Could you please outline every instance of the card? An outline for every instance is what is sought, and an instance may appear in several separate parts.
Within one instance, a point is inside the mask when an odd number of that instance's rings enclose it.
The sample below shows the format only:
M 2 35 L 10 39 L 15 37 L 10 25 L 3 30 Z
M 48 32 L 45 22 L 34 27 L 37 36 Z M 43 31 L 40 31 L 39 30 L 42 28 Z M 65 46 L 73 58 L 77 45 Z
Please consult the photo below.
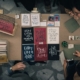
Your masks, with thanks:
M 69 36 L 69 40 L 74 40 L 74 36 Z
M 47 26 L 52 27 L 54 26 L 54 22 L 48 21 L 47 24 Z
M 63 66 L 64 63 L 65 57 L 64 55 L 64 52 L 62 51 L 59 56 L 60 58 L 60 60 Z
M 48 59 L 51 60 L 59 60 L 59 44 L 48 44 Z
M 47 26 L 47 23 L 45 22 L 40 22 L 40 26 Z
M 74 46 L 75 50 L 80 52 L 80 44 L 75 44 Z
M 76 40 L 80 40 L 80 36 L 75 36 L 74 39 Z
M 75 48 L 70 48 L 72 49 L 66 49 L 62 50 L 64 51 L 65 58 L 68 60 L 71 60 L 76 58 L 77 57 L 72 54 L 76 52 Z
M 15 16 L 15 19 L 19 19 L 20 17 L 17 13 Z
M 74 44 L 68 44 L 68 49 L 74 48 Z
M 54 22 L 54 16 L 49 16 L 48 21 Z
M 22 28 L 22 44 L 29 44 L 34 43 L 34 32 L 32 27 L 30 28 Z
M 35 45 L 35 61 L 44 61 L 48 60 L 48 49 L 47 44 L 41 44 L 39 45 Z
M 57 22 L 55 21 L 60 21 L 60 15 L 59 14 L 55 14 L 54 17 L 54 21 Z
M 65 26 L 67 30 L 71 33 L 72 33 L 77 30 L 80 26 L 79 25 L 75 19 L 72 18 L 70 19 L 65 22 Z
M 47 40 L 46 42 L 46 35 L 47 37 L 46 32 L 46 28 L 34 28 L 34 43 L 37 44 L 46 44 Z
M 30 14 L 21 14 L 21 26 L 30 26 Z
M 40 14 L 38 13 L 31 13 L 31 26 L 40 26 Z
M 59 28 L 57 27 L 53 28 L 55 27 L 51 28 L 53 27 L 48 27 L 47 30 L 47 44 L 59 44 Z
M 22 56 L 23 61 L 27 61 L 34 60 L 34 45 L 30 44 L 32 45 L 22 45 L 22 55 L 23 57 Z
M 57 14 L 55 14 L 54 17 L 55 26 L 58 27 L 60 26 L 60 16 Z

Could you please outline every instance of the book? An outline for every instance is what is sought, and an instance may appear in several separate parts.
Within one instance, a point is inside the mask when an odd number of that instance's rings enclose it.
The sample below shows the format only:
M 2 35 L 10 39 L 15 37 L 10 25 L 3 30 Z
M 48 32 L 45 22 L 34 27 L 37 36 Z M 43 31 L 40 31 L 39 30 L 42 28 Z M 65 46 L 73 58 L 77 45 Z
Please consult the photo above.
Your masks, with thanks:
M 14 25 L 11 23 L 4 20 L 1 20 L 0 18 L 0 31 L 2 31 L 12 34 L 13 33 Z
M 37 44 L 39 45 L 35 45 L 35 61 L 47 61 L 48 59 L 48 48 L 47 44 Z
M 0 63 L 7 63 L 8 61 L 8 41 L 3 39 L 0 39 Z
M 25 61 L 29 61 L 34 60 L 34 45 L 33 44 L 30 44 L 26 45 L 22 45 L 22 60 Z
M 47 30 L 47 44 L 59 44 L 59 27 L 48 27 Z
M 74 18 L 72 18 L 70 19 L 65 22 L 65 26 L 67 30 L 71 33 L 72 33 L 77 30 L 80 26 Z
M 0 63 L 7 63 L 8 62 L 8 58 L 6 57 L 8 57 L 6 53 L 7 52 L 0 52 Z
M 48 44 L 48 60 L 59 60 L 59 44 Z
M 34 42 L 34 31 L 32 27 L 30 28 L 22 28 L 22 44 L 33 44 Z
M 34 44 L 46 44 L 47 42 L 47 38 L 46 40 L 47 37 L 46 32 L 46 28 L 34 28 Z

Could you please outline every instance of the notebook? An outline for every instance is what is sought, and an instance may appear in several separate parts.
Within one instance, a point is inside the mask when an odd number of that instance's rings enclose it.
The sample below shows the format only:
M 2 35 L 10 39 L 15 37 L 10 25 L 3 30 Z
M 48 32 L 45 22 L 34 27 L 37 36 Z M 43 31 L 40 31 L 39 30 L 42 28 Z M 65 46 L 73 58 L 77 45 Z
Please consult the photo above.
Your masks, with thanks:
M 73 33 L 75 31 L 80 27 L 76 20 L 72 18 L 70 19 L 65 22 L 65 26 L 69 32 Z

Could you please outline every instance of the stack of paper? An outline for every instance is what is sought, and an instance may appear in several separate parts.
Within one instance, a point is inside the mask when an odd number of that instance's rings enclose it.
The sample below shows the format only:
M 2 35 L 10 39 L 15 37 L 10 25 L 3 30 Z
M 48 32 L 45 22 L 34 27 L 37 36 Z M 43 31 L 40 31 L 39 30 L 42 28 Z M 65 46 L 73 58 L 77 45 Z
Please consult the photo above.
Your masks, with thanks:
M 8 47 L 7 49 L 8 45 L 8 42 L 5 40 L 0 40 L 0 63 L 4 63 L 8 62 L 8 57 L 7 52 L 8 54 Z

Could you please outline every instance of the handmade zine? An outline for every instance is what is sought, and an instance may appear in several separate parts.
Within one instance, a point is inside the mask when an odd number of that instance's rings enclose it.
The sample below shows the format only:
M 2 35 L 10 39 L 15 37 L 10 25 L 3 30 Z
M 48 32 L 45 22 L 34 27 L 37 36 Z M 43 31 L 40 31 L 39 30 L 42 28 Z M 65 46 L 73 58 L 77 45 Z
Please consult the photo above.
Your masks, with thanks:
M 46 42 L 46 28 L 34 28 L 34 44 L 46 44 L 47 40 Z
M 38 44 L 40 45 L 35 45 L 35 61 L 44 61 L 48 60 L 48 49 L 47 44 Z
M 59 60 L 59 44 L 48 44 L 48 60 Z
M 25 62 L 26 61 L 34 60 L 34 45 L 30 44 L 32 45 L 28 44 L 30 45 L 22 45 L 22 58 Z
M 57 27 L 48 27 L 47 30 L 47 43 L 50 44 L 59 44 L 59 28 Z
M 33 44 L 34 42 L 34 32 L 33 28 L 22 28 L 22 44 Z

